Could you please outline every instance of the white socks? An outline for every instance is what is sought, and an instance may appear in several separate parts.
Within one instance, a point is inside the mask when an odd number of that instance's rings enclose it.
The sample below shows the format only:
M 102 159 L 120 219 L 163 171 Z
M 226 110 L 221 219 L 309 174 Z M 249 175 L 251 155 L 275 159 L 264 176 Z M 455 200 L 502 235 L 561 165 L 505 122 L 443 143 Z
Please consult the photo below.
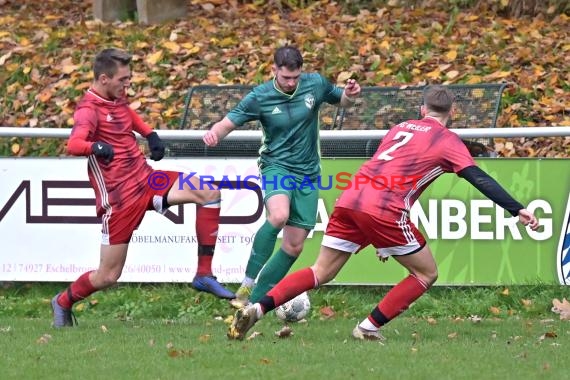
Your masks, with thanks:
M 374 331 L 374 332 L 379 330 L 379 328 L 373 325 L 368 318 L 365 318 L 359 325 L 360 328 L 367 331 Z
M 255 284 L 255 279 L 252 279 L 248 277 L 245 277 L 242 282 L 241 286 L 243 287 L 247 287 L 252 288 Z
M 255 303 L 253 306 L 255 307 L 256 311 L 257 319 L 261 319 L 262 318 L 264 314 L 262 310 L 261 305 L 259 303 Z

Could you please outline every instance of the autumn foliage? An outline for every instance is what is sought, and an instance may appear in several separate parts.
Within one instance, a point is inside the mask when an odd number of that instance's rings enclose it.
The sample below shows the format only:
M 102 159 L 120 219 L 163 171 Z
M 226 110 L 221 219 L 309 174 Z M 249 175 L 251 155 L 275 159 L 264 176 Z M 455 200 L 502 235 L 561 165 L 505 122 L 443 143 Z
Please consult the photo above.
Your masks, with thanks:
M 134 54 L 132 97 L 132 107 L 142 113 L 150 124 L 162 128 L 176 128 L 183 112 L 184 100 L 188 88 L 197 84 L 254 84 L 271 77 L 271 54 L 276 47 L 289 42 L 300 46 L 305 53 L 305 69 L 319 71 L 335 82 L 352 74 L 365 86 L 419 85 L 429 83 L 475 83 L 507 81 L 509 85 L 503 97 L 498 127 L 553 126 L 570 126 L 570 20 L 566 14 L 551 14 L 548 20 L 542 17 L 513 19 L 486 8 L 452 8 L 448 5 L 430 8 L 407 7 L 388 1 L 385 6 L 371 9 L 345 7 L 342 1 L 313 1 L 302 7 L 278 6 L 275 1 L 199 0 L 188 1 L 189 15 L 187 19 L 160 25 L 146 26 L 129 21 L 104 24 L 93 19 L 91 2 L 66 0 L 20 1 L 0 0 L 0 126 L 70 127 L 75 104 L 92 80 L 91 63 L 95 53 L 104 47 L 121 47 Z M 570 137 L 547 139 L 497 139 L 495 149 L 504 156 L 546 156 L 567 157 L 570 153 Z M 20 142 L 18 149 L 0 150 L 3 154 L 26 155 L 25 142 Z M 0 139 L 0 148 L 10 143 Z

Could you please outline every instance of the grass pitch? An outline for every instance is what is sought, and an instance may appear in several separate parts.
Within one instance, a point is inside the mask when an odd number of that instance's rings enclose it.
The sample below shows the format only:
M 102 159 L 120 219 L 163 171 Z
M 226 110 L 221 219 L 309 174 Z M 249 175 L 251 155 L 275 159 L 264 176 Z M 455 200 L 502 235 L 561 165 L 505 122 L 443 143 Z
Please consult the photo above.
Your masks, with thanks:
M 291 324 L 294 335 L 281 339 L 274 334 L 284 325 L 271 312 L 251 330 L 262 334 L 250 340 L 231 341 L 226 338 L 227 318 L 233 311 L 227 303 L 181 285 L 136 286 L 127 284 L 93 296 L 78 307 L 79 327 L 54 331 L 51 327 L 49 300 L 59 286 L 54 284 L 16 285 L 0 291 L 0 379 L 215 379 L 234 378 L 257 379 L 518 379 L 525 378 L 558 379 L 568 376 L 567 355 L 570 345 L 570 322 L 561 320 L 548 308 L 552 296 L 568 297 L 568 288 L 543 286 L 507 288 L 435 288 L 401 317 L 383 328 L 384 343 L 354 341 L 350 336 L 352 328 L 367 314 L 387 288 L 326 287 L 311 293 L 312 312 L 306 323 Z

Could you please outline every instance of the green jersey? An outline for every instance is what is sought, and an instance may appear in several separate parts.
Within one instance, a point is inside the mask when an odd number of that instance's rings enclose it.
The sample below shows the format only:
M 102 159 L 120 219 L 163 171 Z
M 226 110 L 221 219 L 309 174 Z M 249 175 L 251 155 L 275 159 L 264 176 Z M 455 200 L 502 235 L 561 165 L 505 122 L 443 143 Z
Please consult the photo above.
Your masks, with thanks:
M 313 178 L 320 174 L 319 123 L 319 109 L 322 103 L 336 104 L 340 102 L 343 90 L 329 82 L 322 75 L 315 73 L 302 73 L 296 91 L 291 94 L 284 93 L 277 89 L 273 79 L 258 86 L 248 93 L 243 99 L 227 116 L 235 125 L 240 126 L 249 121 L 258 120 L 262 127 L 263 137 L 260 152 L 259 164 L 262 169 L 268 166 L 280 166 L 294 174 L 301 176 L 309 176 Z

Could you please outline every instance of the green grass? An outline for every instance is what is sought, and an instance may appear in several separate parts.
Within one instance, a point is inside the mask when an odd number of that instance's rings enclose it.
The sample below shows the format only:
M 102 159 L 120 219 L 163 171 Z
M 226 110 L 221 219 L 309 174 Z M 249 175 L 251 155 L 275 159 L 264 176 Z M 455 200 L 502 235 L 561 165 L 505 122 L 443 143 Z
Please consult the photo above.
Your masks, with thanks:
M 483 317 L 502 317 L 517 316 L 523 318 L 542 318 L 551 317 L 552 299 L 570 298 L 570 287 L 537 284 L 526 286 L 500 287 L 457 287 L 435 286 L 419 299 L 405 315 L 415 317 L 467 317 L 474 314 Z M 96 293 L 88 299 L 78 304 L 80 309 L 75 313 L 81 318 L 114 319 L 145 318 L 161 318 L 170 319 L 193 318 L 197 316 L 227 315 L 229 310 L 226 302 L 205 293 L 197 292 L 188 284 L 121 284 L 111 289 Z M 67 284 L 57 283 L 7 283 L 0 287 L 0 318 L 11 317 L 49 318 L 49 301 L 52 296 L 64 288 Z M 320 308 L 330 306 L 345 317 L 362 316 L 368 314 L 378 301 L 390 288 L 386 286 L 327 286 L 311 292 L 312 317 L 319 317 Z M 490 308 L 497 308 L 500 314 L 493 314 Z M 236 289 L 238 285 L 232 284 L 229 288 Z
M 552 298 L 570 298 L 568 288 L 542 285 L 509 288 L 507 293 L 503 287 L 434 287 L 404 314 L 383 328 L 387 340 L 384 344 L 352 341 L 350 331 L 370 310 L 389 288 L 385 287 L 325 287 L 310 293 L 312 312 L 306 323 L 292 325 L 294 335 L 283 340 L 273 335 L 282 325 L 271 312 L 252 329 L 264 334 L 250 341 L 235 342 L 227 340 L 224 319 L 233 312 L 226 302 L 196 291 L 186 284 L 139 285 L 127 284 L 96 294 L 78 305 L 78 328 L 59 330 L 51 329 L 49 300 L 64 284 L 17 284 L 0 289 L 0 379 L 64 379 L 71 378 L 94 379 L 221 379 L 228 378 L 265 379 L 411 379 L 515 379 L 528 378 L 559 379 L 567 376 L 567 354 L 570 343 L 570 322 L 561 320 L 550 310 Z M 326 305 L 337 311 L 334 317 L 325 320 L 320 311 Z M 471 314 L 483 318 L 477 324 L 470 319 Z

